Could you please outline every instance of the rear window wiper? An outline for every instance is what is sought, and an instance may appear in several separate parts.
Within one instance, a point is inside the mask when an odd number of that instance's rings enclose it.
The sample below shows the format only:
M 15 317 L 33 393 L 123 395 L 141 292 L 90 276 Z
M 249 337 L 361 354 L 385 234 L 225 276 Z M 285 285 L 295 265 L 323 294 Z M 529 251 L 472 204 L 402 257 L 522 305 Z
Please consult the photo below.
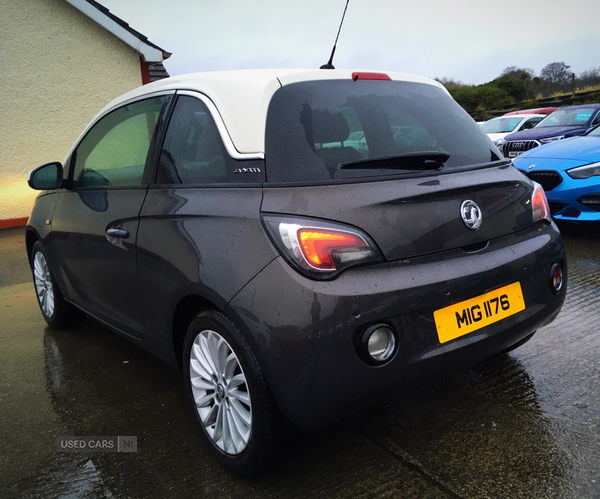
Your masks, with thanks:
M 341 165 L 340 169 L 368 169 L 372 168 L 391 169 L 420 170 L 435 170 L 440 169 L 449 158 L 448 154 L 435 151 L 422 151 L 424 152 L 407 153 L 398 155 L 369 158 L 345 163 Z

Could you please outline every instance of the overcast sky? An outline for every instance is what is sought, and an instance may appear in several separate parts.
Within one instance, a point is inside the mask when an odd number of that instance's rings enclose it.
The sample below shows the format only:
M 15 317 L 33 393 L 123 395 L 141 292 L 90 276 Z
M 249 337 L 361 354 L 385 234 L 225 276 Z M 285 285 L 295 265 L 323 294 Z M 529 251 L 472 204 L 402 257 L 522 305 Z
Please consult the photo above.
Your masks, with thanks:
M 419 74 L 432 78 L 446 77 L 472 84 L 485 83 L 499 76 L 503 69 L 512 65 L 534 69 L 537 76 L 547 63 L 564 61 L 576 74 L 600 65 L 600 0 L 547 1 L 515 0 L 494 1 L 486 0 L 350 0 L 334 61 L 336 68 L 390 70 Z M 316 68 L 328 61 L 346 0 L 304 0 L 295 2 L 279 0 L 101 0 L 101 4 L 172 55 L 164 64 L 171 75 L 210 70 L 283 67 Z

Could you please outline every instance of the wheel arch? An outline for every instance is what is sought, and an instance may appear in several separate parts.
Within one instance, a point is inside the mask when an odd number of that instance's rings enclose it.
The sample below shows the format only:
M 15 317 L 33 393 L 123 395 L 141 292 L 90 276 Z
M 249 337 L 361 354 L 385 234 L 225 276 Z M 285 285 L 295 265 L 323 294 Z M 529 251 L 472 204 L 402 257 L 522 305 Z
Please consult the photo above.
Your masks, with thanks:
M 26 249 L 28 257 L 28 260 L 31 264 L 32 251 L 33 245 L 38 241 L 41 239 L 37 233 L 33 230 L 33 229 L 29 228 L 26 231 Z
M 180 298 L 175 307 L 172 316 L 171 336 L 172 346 L 178 369 L 183 371 L 183 358 L 184 342 L 189 326 L 197 315 L 202 312 L 211 310 L 216 311 L 222 314 L 235 324 L 242 336 L 248 344 L 258 361 L 268 385 L 270 385 L 271 374 L 269 368 L 265 364 L 264 353 L 256 342 L 256 339 L 248 329 L 247 326 L 235 310 L 228 306 L 224 309 L 218 306 L 213 302 L 200 294 L 191 292 Z M 277 402 L 279 403 L 278 397 L 276 396 Z
M 207 310 L 216 310 L 222 313 L 222 310 L 209 300 L 197 294 L 188 294 L 180 299 L 175 308 L 173 313 L 172 328 L 172 337 L 173 347 L 178 367 L 181 371 L 183 368 L 183 349 L 185 337 L 189 326 L 197 315 L 201 312 Z

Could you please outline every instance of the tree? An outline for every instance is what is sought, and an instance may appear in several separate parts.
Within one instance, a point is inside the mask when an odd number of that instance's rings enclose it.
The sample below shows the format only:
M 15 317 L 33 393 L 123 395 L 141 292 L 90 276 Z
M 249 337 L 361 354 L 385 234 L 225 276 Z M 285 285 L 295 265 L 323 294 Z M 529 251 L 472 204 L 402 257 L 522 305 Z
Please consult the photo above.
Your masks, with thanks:
M 600 83 L 600 67 L 595 67 L 597 68 L 592 68 L 579 74 L 578 78 L 580 81 L 581 86 L 585 87 L 588 86 L 594 86 Z
M 538 93 L 543 93 L 547 86 L 546 82 L 539 77 L 535 76 L 537 77 L 533 77 L 531 82 L 532 84 L 532 92 L 534 95 Z
M 522 78 L 518 78 L 502 76 L 489 83 L 493 84 L 510 96 L 516 102 L 522 101 L 527 99 L 528 93 L 527 82 L 529 79 L 529 75 L 525 73 L 520 73 L 525 76 Z
M 436 81 L 440 83 L 447 88 L 460 87 L 465 86 L 465 84 L 461 81 L 457 81 L 453 79 L 445 77 L 441 77 L 443 78 L 435 78 L 435 82 Z
M 564 62 L 554 62 L 547 65 L 541 70 L 540 75 L 542 78 L 550 84 L 551 92 L 560 89 L 561 86 L 566 84 L 570 81 L 572 74 L 570 71 L 570 66 L 565 64 Z
M 532 78 L 535 76 L 535 71 L 530 68 L 520 68 L 516 66 L 509 66 L 503 70 L 500 76 L 502 77 L 515 78 L 523 78 L 523 73 L 527 74 L 530 80 Z
M 466 110 L 472 111 L 480 107 L 484 109 L 497 109 L 505 105 L 513 103 L 514 99 L 504 90 L 500 88 L 493 82 L 489 82 L 478 86 L 468 86 L 450 87 L 448 90 L 454 99 Z

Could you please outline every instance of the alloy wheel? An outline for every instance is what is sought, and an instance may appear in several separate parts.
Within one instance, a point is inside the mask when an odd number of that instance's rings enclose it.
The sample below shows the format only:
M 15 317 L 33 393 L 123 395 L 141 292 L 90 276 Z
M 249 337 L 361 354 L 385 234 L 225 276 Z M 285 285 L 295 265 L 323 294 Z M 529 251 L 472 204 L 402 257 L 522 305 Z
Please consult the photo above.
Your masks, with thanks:
M 52 317 L 54 313 L 55 302 L 54 291 L 50 271 L 44 255 L 39 251 L 35 253 L 33 261 L 33 268 L 34 278 L 37 295 L 41 310 L 46 317 Z
M 231 346 L 221 335 L 211 330 L 204 330 L 196 336 L 190 352 L 190 379 L 193 398 L 203 427 L 214 444 L 225 453 L 232 455 L 240 454 L 247 447 L 252 431 L 252 412 L 251 399 L 247 380 L 239 360 Z

